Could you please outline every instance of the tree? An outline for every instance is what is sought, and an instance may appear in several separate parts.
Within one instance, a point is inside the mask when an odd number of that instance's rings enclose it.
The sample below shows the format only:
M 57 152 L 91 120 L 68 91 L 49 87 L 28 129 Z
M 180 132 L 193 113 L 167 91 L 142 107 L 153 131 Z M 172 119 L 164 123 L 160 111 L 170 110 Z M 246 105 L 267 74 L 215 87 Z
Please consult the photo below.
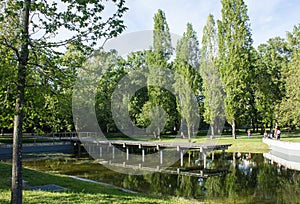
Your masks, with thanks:
M 85 67 L 92 72 L 98 72 L 97 75 L 101 77 L 97 83 L 98 86 L 95 98 L 96 104 L 95 103 L 97 119 L 102 130 L 107 130 L 105 132 L 116 131 L 116 127 L 112 117 L 111 108 L 111 102 L 112 94 L 116 86 L 119 81 L 125 74 L 124 67 L 122 63 L 123 59 L 119 57 L 115 49 L 108 52 L 100 51 L 95 52 L 92 59 L 88 61 L 91 62 Z
M 190 23 L 188 23 L 186 31 L 184 33 L 182 38 L 178 41 L 176 49 L 176 57 L 174 65 L 176 71 L 175 76 L 174 88 L 178 96 L 178 110 L 181 115 L 181 132 L 183 132 L 183 121 L 185 120 L 187 128 L 188 138 L 190 142 L 193 133 L 195 124 L 198 125 L 200 121 L 197 120 L 200 113 L 198 108 L 198 104 L 196 100 L 195 95 L 199 94 L 201 89 L 201 79 L 197 72 L 199 68 L 199 60 L 200 56 L 199 43 L 197 39 L 197 35 Z
M 207 22 L 203 30 L 202 44 L 201 55 L 201 66 L 200 73 L 203 80 L 204 109 L 204 118 L 206 122 L 211 124 L 211 136 L 214 137 L 215 133 L 218 134 L 219 125 L 225 116 L 224 113 L 224 94 L 223 85 L 221 81 L 220 76 L 219 70 L 217 65 L 218 57 L 218 47 L 217 32 L 213 15 L 210 14 L 208 17 Z
M 292 128 L 299 127 L 300 119 L 300 112 L 298 107 L 300 107 L 300 92 L 299 88 L 300 84 L 300 68 L 299 70 L 300 62 L 300 25 L 294 27 L 292 32 L 287 32 L 288 45 L 291 52 L 291 58 L 289 63 L 287 64 L 286 69 L 283 70 L 282 75 L 284 82 L 285 95 L 282 99 L 280 106 L 279 116 L 278 117 L 280 124 L 287 125 Z
M 252 43 L 250 28 L 249 23 L 249 18 L 247 14 L 247 7 L 243 0 L 222 0 L 222 11 L 221 9 L 222 16 L 222 20 L 218 22 L 219 58 L 220 56 L 218 63 L 222 81 L 224 85 L 224 89 L 226 94 L 225 105 L 225 109 L 226 117 L 232 127 L 232 134 L 233 138 L 236 138 L 236 123 L 246 110 L 247 106 L 246 107 L 247 102 L 251 96 L 248 86 L 250 86 L 251 79 L 253 76 L 253 71 L 250 63 L 251 61 L 250 54 Z
M 0 117 L 1 133 L 2 135 L 4 133 L 4 129 L 12 129 L 13 127 L 13 121 L 14 103 L 12 99 L 14 95 L 16 87 L 14 86 L 13 82 L 16 78 L 15 69 L 8 69 L 8 67 L 15 67 L 16 65 L 15 61 L 13 59 L 13 55 L 12 51 L 8 51 L 3 47 L 5 46 L 0 45 L 0 53 L 1 57 L 0 62 L 0 73 L 1 71 L 0 80 L 0 96 L 2 100 L 0 100 L 0 109 L 1 113 Z
M 30 67 L 36 67 L 47 76 L 47 71 L 57 71 L 57 69 L 51 70 L 54 64 L 59 63 L 58 59 L 62 53 L 56 48 L 72 43 L 86 53 L 92 50 L 97 43 L 97 40 L 103 37 L 109 38 L 115 36 L 124 30 L 123 22 L 120 19 L 127 9 L 124 5 L 124 0 L 114 1 L 116 7 L 116 11 L 111 17 L 103 20 L 100 14 L 104 9 L 104 5 L 100 2 L 96 1 L 80 1 L 74 0 L 70 2 L 61 1 L 59 7 L 57 2 L 35 1 L 27 0 L 23 1 L 11 0 L 6 1 L 1 9 L 0 20 L 0 31 L 1 29 L 0 39 L 1 47 L 14 52 L 14 59 L 17 64 L 17 70 L 15 106 L 13 142 L 12 189 L 12 203 L 22 203 L 22 197 L 22 134 L 25 104 L 25 89 L 27 85 L 27 75 L 29 77 Z M 70 31 L 70 37 L 65 35 L 65 38 L 54 38 L 62 29 Z M 46 63 L 40 63 L 43 56 L 48 56 Z M 10 28 L 16 29 L 12 33 Z M 59 68 L 59 66 L 54 66 L 54 68 Z
M 286 67 L 288 62 L 289 54 L 286 41 L 281 38 L 277 37 L 268 40 L 266 44 L 259 45 L 258 50 L 259 57 L 258 60 L 258 64 L 256 70 L 256 78 L 255 76 L 256 84 L 256 90 L 255 94 L 256 106 L 262 119 L 263 124 L 269 124 L 272 129 L 275 119 L 277 123 L 278 112 L 279 110 L 279 105 L 282 99 L 285 94 L 284 86 L 284 82 L 282 74 Z
M 130 72 L 134 71 L 138 77 L 135 81 L 131 82 L 137 86 L 140 86 L 144 87 L 137 91 L 134 95 L 130 100 L 129 108 L 130 114 L 130 116 L 134 124 L 141 128 L 146 128 L 148 125 L 149 115 L 144 113 L 143 111 L 143 107 L 147 110 L 148 108 L 143 106 L 149 101 L 149 96 L 147 87 L 143 85 L 147 81 L 147 77 L 148 69 L 146 59 L 148 51 L 137 51 L 139 52 L 134 52 L 129 54 L 126 61 L 126 68 L 127 72 Z
M 154 16 L 154 21 L 153 40 L 153 49 L 157 54 L 158 52 L 161 58 L 166 60 L 170 59 L 171 56 L 173 52 L 173 49 L 171 43 L 171 38 L 169 30 L 169 26 L 168 26 L 165 14 L 162 10 L 159 9 L 157 13 Z
M 172 79 L 165 73 L 169 66 L 167 61 L 170 57 L 172 53 L 171 40 L 169 29 L 164 12 L 160 8 L 154 16 L 153 46 L 152 50 L 148 51 L 146 60 L 148 67 L 149 71 L 147 80 L 148 86 L 149 101 L 150 105 L 146 106 L 150 108 L 150 112 L 149 116 L 152 123 L 157 130 L 152 133 L 160 140 L 161 126 L 164 122 L 164 118 L 165 114 L 163 110 L 167 110 L 172 106 L 169 106 L 172 102 L 169 100 L 171 95 L 167 90 L 163 88 L 167 83 L 172 84 Z M 157 105 L 159 107 L 153 107 Z

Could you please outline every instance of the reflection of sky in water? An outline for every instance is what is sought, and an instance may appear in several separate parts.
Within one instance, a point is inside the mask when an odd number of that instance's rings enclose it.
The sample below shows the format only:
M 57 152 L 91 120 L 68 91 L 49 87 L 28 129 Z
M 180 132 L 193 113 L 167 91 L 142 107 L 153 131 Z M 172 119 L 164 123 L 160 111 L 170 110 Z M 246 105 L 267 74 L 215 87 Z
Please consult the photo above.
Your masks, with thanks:
M 253 167 L 256 167 L 257 166 L 255 162 L 251 159 L 254 158 L 251 156 L 254 156 L 250 153 L 245 154 L 237 153 L 238 165 L 237 164 L 238 169 L 242 171 L 245 174 L 243 175 L 248 175 L 252 173 Z
M 238 164 L 238 166 L 239 170 L 240 170 L 246 175 L 251 174 L 252 172 L 252 167 L 256 165 L 253 164 L 255 164 L 254 162 L 247 160 L 243 160 L 242 163 Z

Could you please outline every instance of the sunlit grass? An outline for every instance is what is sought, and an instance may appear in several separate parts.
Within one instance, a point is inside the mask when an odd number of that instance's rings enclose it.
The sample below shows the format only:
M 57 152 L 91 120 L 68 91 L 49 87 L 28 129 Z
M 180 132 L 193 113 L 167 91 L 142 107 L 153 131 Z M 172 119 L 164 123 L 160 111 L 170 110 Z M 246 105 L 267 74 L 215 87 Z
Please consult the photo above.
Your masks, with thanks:
M 241 130 L 237 132 L 237 139 L 233 139 L 230 132 L 228 133 L 223 134 L 214 138 L 215 139 L 210 139 L 210 137 L 205 135 L 205 132 L 201 131 L 200 136 L 193 137 L 191 141 L 191 142 L 195 143 L 199 143 L 222 144 L 231 144 L 227 151 L 230 152 L 243 152 L 260 153 L 264 153 L 269 152 L 269 146 L 266 144 L 262 142 L 262 135 L 259 133 L 252 133 L 250 138 L 249 139 L 245 130 Z M 281 138 L 282 141 L 299 142 L 300 142 L 300 133 L 299 131 L 291 132 L 286 131 L 282 131 Z M 162 139 L 162 141 L 171 142 L 188 142 L 188 139 L 182 139 L 177 137 L 176 139 L 172 139 L 166 138 Z

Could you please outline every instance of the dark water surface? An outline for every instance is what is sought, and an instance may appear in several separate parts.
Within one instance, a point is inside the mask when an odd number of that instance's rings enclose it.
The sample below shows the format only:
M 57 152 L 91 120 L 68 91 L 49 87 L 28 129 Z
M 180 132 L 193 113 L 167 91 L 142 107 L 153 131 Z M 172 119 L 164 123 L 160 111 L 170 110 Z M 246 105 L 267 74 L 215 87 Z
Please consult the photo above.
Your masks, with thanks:
M 220 203 L 300 203 L 300 171 L 288 169 L 280 164 L 264 158 L 263 154 L 226 153 L 224 160 L 221 153 L 208 154 L 206 168 L 203 167 L 203 161 L 199 160 L 199 155 L 195 152 L 191 152 L 184 157 L 184 167 L 180 167 L 179 162 L 166 170 L 174 173 L 159 173 L 159 172 L 140 175 L 131 175 L 119 173 L 109 169 L 95 161 L 88 158 L 55 158 L 43 160 L 36 160 L 24 162 L 25 166 L 41 170 L 58 172 L 64 174 L 76 176 L 113 184 L 117 186 L 144 193 L 162 196 L 166 195 L 177 196 L 196 199 L 200 201 L 204 201 Z M 178 169 L 183 174 L 174 174 Z

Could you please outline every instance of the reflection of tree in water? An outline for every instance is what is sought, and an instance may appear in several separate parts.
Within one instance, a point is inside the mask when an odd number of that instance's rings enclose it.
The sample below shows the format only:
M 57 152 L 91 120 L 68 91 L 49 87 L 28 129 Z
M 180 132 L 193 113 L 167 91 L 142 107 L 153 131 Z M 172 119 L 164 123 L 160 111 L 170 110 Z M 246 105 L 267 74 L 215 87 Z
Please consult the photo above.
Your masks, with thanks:
M 223 176 L 214 176 L 207 178 L 206 182 L 205 180 L 206 196 L 209 197 L 221 197 L 225 196 L 225 186 L 224 188 L 225 180 L 225 175 L 221 175 Z
M 131 175 L 126 175 L 124 179 L 122 185 L 124 188 L 129 189 L 138 190 L 140 188 L 140 184 L 144 182 L 143 176 Z
M 256 195 L 263 200 L 271 200 L 277 203 L 299 203 L 300 197 L 300 174 L 299 172 L 286 169 L 274 166 L 269 165 L 265 165 L 260 170 L 257 176 L 257 188 Z
M 241 157 L 234 155 L 235 159 L 232 159 L 228 174 L 221 174 L 204 178 L 193 177 L 185 175 L 175 175 L 155 173 L 139 176 L 127 176 L 122 184 L 129 182 L 124 187 L 140 191 L 147 192 L 157 195 L 166 195 L 181 196 L 201 200 L 219 202 L 238 202 L 245 203 L 270 202 L 285 203 L 288 201 L 292 201 L 288 203 L 298 203 L 300 192 L 300 173 L 295 171 L 288 170 L 264 163 L 263 158 L 261 154 L 255 154 L 250 157 L 245 157 L 243 153 Z M 215 159 L 210 166 L 221 166 Z M 251 161 L 252 165 L 242 166 L 248 163 L 243 160 Z M 219 158 L 217 154 L 215 158 Z
M 141 191 L 145 193 L 149 193 L 162 196 L 165 195 L 169 195 L 185 197 L 192 198 L 199 198 L 204 196 L 203 190 L 198 181 L 197 177 L 188 176 L 184 175 L 174 175 L 166 174 L 154 173 L 152 174 L 147 174 L 138 176 L 134 175 L 129 175 L 125 176 L 124 181 L 123 179 L 122 187 L 138 191 Z
M 178 175 L 177 180 L 177 186 L 175 194 L 178 196 L 182 195 L 186 197 L 194 197 L 195 195 L 199 195 L 200 188 L 197 181 L 195 177 L 180 175 Z
M 281 180 L 281 184 L 284 188 L 278 190 L 277 192 L 279 196 L 277 197 L 280 197 L 277 200 L 278 204 L 279 202 L 283 203 L 289 201 L 291 202 L 289 203 L 299 203 L 300 197 L 300 174 L 299 172 L 291 171 L 285 171 L 285 172 L 287 175 L 287 177 L 285 177 L 290 179 L 285 179 Z
M 205 182 L 206 193 L 206 197 L 209 201 L 213 200 L 216 201 L 226 200 L 226 202 L 251 203 L 299 203 L 300 197 L 300 172 L 284 169 L 286 168 L 271 165 L 263 162 L 263 157 L 258 154 L 252 157 L 251 160 L 257 165 L 240 168 L 238 164 L 243 164 L 243 158 L 232 162 L 230 169 L 230 173 L 226 175 L 214 176 L 207 178 Z
M 165 175 L 158 173 L 154 173 L 152 174 L 148 174 L 144 175 L 144 180 L 148 182 L 151 189 L 148 189 L 152 192 L 156 194 L 163 195 L 168 193 L 169 191 L 168 189 L 170 184 L 169 182 L 173 180 L 169 178 L 172 175 Z
M 266 166 L 262 166 L 257 175 L 257 192 L 256 190 L 257 196 L 258 196 L 263 199 L 269 199 L 276 196 L 277 193 L 276 192 L 278 188 L 281 188 L 281 184 L 279 181 L 279 176 L 276 167 L 268 165 L 264 165 Z
M 226 162 L 225 167 L 230 170 L 228 174 L 221 174 L 202 179 L 198 177 L 194 177 L 185 175 L 176 175 L 157 173 L 142 175 L 129 175 L 117 173 L 95 163 L 85 162 L 80 162 L 70 159 L 65 160 L 60 159 L 56 159 L 40 161 L 34 161 L 31 165 L 26 161 L 26 165 L 33 166 L 38 169 L 52 171 L 58 171 L 65 174 L 85 177 L 99 181 L 110 183 L 125 188 L 150 194 L 163 196 L 168 195 L 193 198 L 214 203 L 299 203 L 300 197 L 300 171 L 289 170 L 282 166 L 276 164 L 272 165 L 265 163 L 262 154 L 254 154 L 249 158 L 245 158 L 242 153 L 241 157 L 236 156 L 235 165 L 232 156 L 226 158 L 232 158 L 232 160 L 227 160 L 231 165 L 229 168 Z M 239 168 L 239 164 L 243 164 L 243 159 L 250 159 L 256 165 L 249 166 L 252 170 L 245 168 Z M 222 158 L 216 154 L 211 166 L 222 166 L 218 160 Z M 196 154 L 194 158 L 199 158 Z

